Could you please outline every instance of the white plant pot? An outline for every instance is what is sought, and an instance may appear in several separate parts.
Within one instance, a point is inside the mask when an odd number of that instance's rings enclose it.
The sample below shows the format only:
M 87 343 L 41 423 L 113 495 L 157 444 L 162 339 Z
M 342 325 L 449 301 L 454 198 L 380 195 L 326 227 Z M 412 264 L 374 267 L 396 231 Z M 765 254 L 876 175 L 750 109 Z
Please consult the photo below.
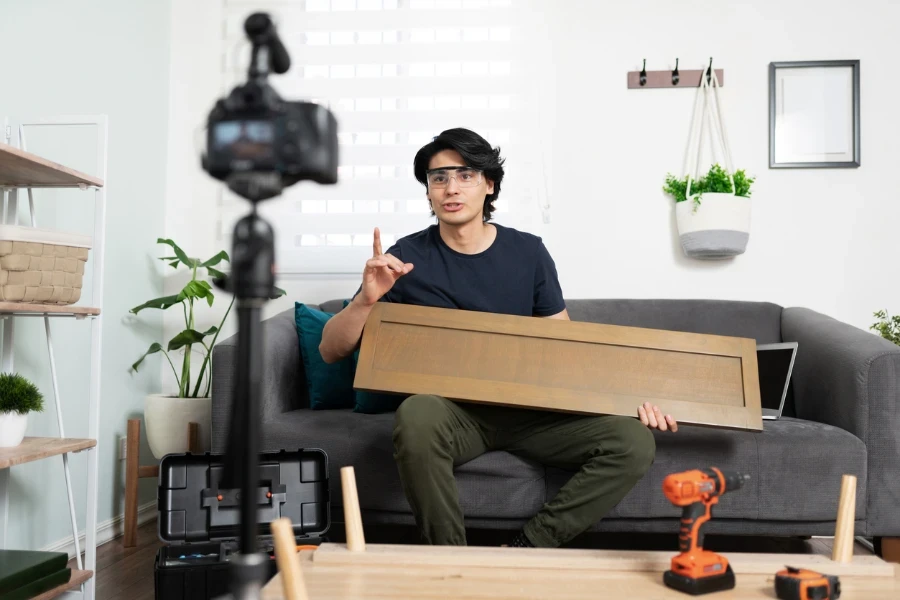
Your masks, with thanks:
M 686 255 L 693 258 L 720 259 L 742 254 L 746 249 L 749 238 L 751 214 L 751 202 L 750 198 L 724 193 L 703 193 L 700 199 L 700 205 L 696 207 L 693 197 L 683 202 L 676 203 L 676 219 L 681 245 Z
M 195 422 L 199 424 L 199 442 L 201 451 L 208 451 L 210 446 L 211 414 L 211 398 L 184 398 L 172 397 L 160 394 L 154 394 L 145 397 L 144 419 L 149 447 L 157 461 L 169 454 L 188 453 L 188 423 Z
M 4 412 L 0 414 L 0 447 L 14 447 L 20 445 L 24 438 L 27 425 L 27 419 L 28 413 L 20 414 L 16 412 Z

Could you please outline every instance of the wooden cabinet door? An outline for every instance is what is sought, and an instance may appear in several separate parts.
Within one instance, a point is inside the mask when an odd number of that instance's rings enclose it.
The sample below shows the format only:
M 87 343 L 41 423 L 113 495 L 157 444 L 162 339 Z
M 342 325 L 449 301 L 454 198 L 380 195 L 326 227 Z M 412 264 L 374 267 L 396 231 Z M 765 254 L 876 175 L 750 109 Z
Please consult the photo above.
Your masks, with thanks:
M 404 394 L 428 393 L 456 400 L 577 413 L 637 416 L 637 406 L 648 400 L 681 423 L 762 431 L 762 423 L 755 340 L 742 338 L 427 307 L 379 302 L 374 306 L 364 329 L 355 381 L 356 389 Z

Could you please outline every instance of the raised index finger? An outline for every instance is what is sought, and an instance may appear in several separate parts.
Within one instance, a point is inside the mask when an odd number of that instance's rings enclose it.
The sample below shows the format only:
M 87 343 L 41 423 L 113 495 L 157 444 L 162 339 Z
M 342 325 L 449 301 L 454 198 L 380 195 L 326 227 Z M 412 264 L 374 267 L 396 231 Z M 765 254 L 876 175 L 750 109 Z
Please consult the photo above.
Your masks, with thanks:
M 383 254 L 380 235 L 380 231 L 377 227 L 374 229 L 373 248 L 373 256 L 378 256 Z

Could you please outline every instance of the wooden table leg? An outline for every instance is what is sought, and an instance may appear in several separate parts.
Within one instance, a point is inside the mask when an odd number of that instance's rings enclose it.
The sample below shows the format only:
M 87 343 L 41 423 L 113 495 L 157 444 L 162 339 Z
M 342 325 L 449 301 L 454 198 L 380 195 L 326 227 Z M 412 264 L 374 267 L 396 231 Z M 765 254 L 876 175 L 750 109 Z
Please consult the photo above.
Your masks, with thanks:
M 845 474 L 842 478 L 842 483 L 840 491 L 839 503 L 833 547 L 832 560 L 838 562 L 848 563 L 852 561 L 855 540 L 854 535 L 856 492 L 857 480 L 855 476 Z
M 127 426 L 126 455 L 125 511 L 124 524 L 124 548 L 136 547 L 137 529 L 137 513 L 139 469 L 140 431 L 141 419 L 129 419 Z
M 140 478 L 158 477 L 159 471 L 159 465 L 140 466 L 140 435 L 141 419 L 129 419 L 127 428 L 126 467 L 124 534 L 124 548 L 136 547 L 137 530 L 138 484 Z M 202 454 L 203 450 L 200 445 L 199 424 L 194 422 L 189 422 L 187 430 L 188 451 L 194 454 Z
M 882 556 L 884 560 L 889 562 L 900 563 L 900 537 L 883 537 L 881 540 L 881 544 Z
M 194 422 L 188 422 L 188 451 L 193 454 L 203 453 L 200 447 L 199 430 L 199 424 Z
M 345 466 L 340 469 L 344 510 L 347 549 L 356 552 L 365 551 L 365 539 L 356 485 L 355 472 L 353 466 Z
M 284 517 L 271 521 L 270 525 L 274 540 L 277 567 L 283 583 L 283 589 L 285 600 L 308 600 L 302 569 L 299 559 L 295 536 L 290 519 Z

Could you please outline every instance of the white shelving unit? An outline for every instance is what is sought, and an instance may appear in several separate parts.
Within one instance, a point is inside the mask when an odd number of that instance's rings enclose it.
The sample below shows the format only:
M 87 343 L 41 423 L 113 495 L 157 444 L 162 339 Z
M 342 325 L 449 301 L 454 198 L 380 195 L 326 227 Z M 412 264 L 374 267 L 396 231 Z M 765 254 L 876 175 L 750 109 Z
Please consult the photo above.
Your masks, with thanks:
M 97 507 L 98 493 L 98 454 L 101 350 L 107 154 L 107 120 L 105 116 L 40 118 L 21 122 L 13 126 L 6 122 L 0 134 L 0 202 L 5 198 L 5 209 L 0 216 L 0 223 L 16 225 L 19 196 L 27 193 L 31 218 L 30 227 L 36 227 L 33 190 L 41 188 L 74 188 L 93 192 L 94 200 L 93 238 L 87 266 L 92 268 L 92 284 L 88 307 L 84 295 L 79 304 L 66 306 L 8 302 L 0 302 L 0 316 L 3 330 L 0 370 L 11 373 L 14 367 L 15 325 L 17 319 L 40 317 L 44 320 L 54 399 L 57 413 L 59 435 L 55 437 L 27 437 L 19 447 L 0 449 L 0 547 L 6 547 L 9 512 L 8 482 L 11 468 L 16 465 L 62 455 L 67 492 L 68 506 L 76 548 L 77 564 L 69 583 L 38 596 L 40 600 L 54 598 L 95 600 Z M 51 333 L 51 321 L 58 318 L 72 318 L 89 324 L 91 332 L 90 353 L 89 413 L 87 438 L 66 438 Z M 87 175 L 27 151 L 26 129 L 48 126 L 95 126 L 98 176 Z M 73 483 L 69 468 L 69 455 L 75 452 L 87 452 L 87 498 L 84 519 L 85 547 L 80 549 L 78 524 L 73 497 Z

